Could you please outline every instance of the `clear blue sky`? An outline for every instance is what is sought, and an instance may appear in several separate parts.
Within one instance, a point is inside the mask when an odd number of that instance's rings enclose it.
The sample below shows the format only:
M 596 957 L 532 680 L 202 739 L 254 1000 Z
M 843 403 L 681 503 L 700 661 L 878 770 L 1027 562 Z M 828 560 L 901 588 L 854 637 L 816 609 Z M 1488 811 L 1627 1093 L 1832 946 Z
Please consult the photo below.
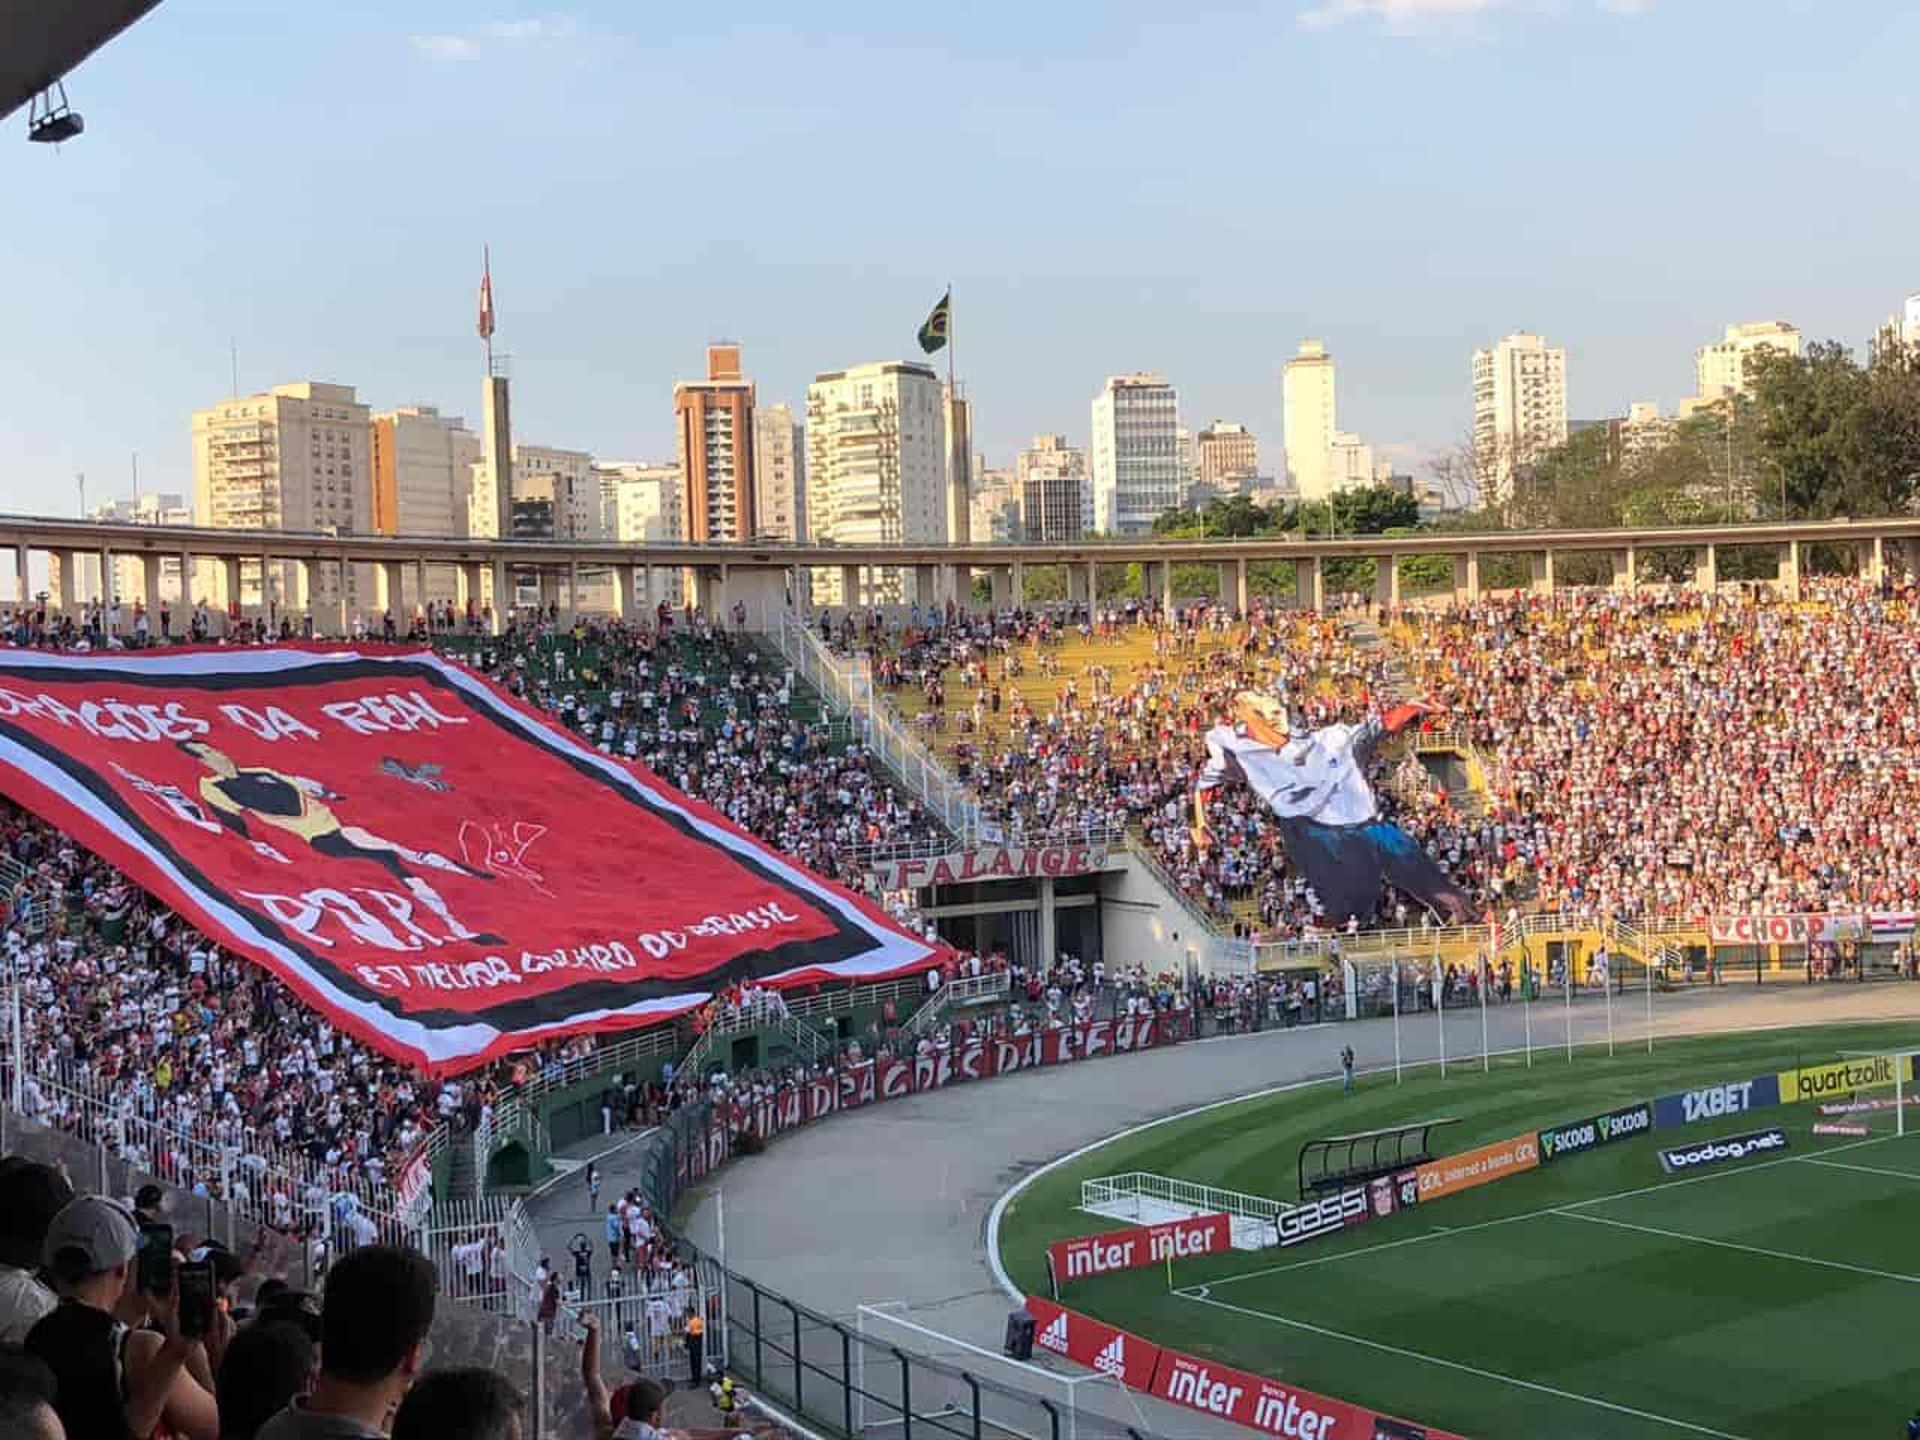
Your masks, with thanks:
M 1892 0 L 1357 0 L 795 5 L 590 4 L 555 10 L 349 1 L 294 6 L 168 0 L 72 77 L 88 133 L 58 152 L 25 143 L 17 114 L 1 142 L 0 507 L 71 512 L 75 471 L 88 472 L 90 500 L 125 492 L 136 449 L 144 488 L 188 488 L 190 411 L 227 393 L 231 336 L 246 390 L 302 376 L 353 384 L 376 406 L 423 402 L 477 415 L 481 357 L 472 317 L 482 241 L 492 243 L 502 348 L 514 356 L 519 437 L 623 458 L 670 455 L 672 381 L 698 373 L 709 338 L 738 338 L 765 402 L 800 401 L 814 371 L 912 353 L 914 328 L 951 278 L 961 374 L 977 400 L 980 447 L 999 465 L 1036 430 L 1087 439 L 1089 402 L 1107 373 L 1155 368 L 1175 380 L 1191 427 L 1228 417 L 1257 430 L 1265 467 L 1279 463 L 1278 369 L 1302 335 L 1325 336 L 1339 361 L 1341 423 L 1381 445 L 1445 446 L 1467 428 L 1469 351 L 1511 329 L 1535 328 L 1569 349 L 1571 412 L 1586 418 L 1689 392 L 1691 349 L 1730 320 L 1780 317 L 1855 345 L 1920 282 L 1920 190 L 1912 177 L 1920 13 Z

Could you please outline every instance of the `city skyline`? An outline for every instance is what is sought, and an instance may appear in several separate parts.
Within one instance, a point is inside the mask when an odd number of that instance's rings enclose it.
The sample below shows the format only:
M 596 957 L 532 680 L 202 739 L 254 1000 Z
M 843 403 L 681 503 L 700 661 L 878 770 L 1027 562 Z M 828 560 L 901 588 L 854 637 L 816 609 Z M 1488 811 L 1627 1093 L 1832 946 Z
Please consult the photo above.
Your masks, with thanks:
M 1668 413 L 1693 391 L 1693 351 L 1729 324 L 1774 315 L 1863 351 L 1872 328 L 1920 285 L 1899 169 L 1900 57 L 1920 38 L 1920 18 L 1888 13 L 1817 25 L 1805 6 L 1768 6 L 1732 31 L 1670 0 L 1625 15 L 1594 3 L 1437 16 L 1432 6 L 1301 5 L 1269 16 L 1215 15 L 1231 74 L 1183 85 L 1123 147 L 1104 146 L 1114 107 L 1047 108 L 1000 72 L 1008 34 L 1055 47 L 1062 80 L 1137 66 L 1200 17 L 1120 5 L 1111 28 L 987 4 L 952 45 L 931 16 L 804 17 L 749 3 L 737 21 L 677 14 L 636 24 L 610 5 L 476 25 L 452 5 L 426 4 L 401 17 L 344 12 L 286 17 L 284 38 L 192 0 L 173 0 L 74 74 L 89 132 L 56 155 L 17 143 L 0 148 L 0 183 L 35 222 L 0 237 L 0 265 L 22 342 L 1 360 L 0 505 L 71 511 L 80 471 L 94 500 L 130 492 L 133 451 L 146 489 L 187 491 L 193 459 L 183 417 L 227 390 L 235 348 L 241 395 L 304 376 L 352 386 L 373 405 L 474 416 L 481 363 L 471 315 L 482 242 L 492 243 L 502 351 L 515 361 L 517 433 L 603 455 L 673 455 L 671 386 L 714 338 L 740 340 L 765 403 L 802 404 L 809 379 L 827 368 L 913 357 L 912 329 L 951 279 L 959 376 L 976 408 L 975 448 L 1003 467 L 1036 432 L 1089 443 L 1083 405 L 1105 375 L 1152 369 L 1178 388 L 1187 416 L 1232 416 L 1281 452 L 1277 379 L 1300 336 L 1323 336 L 1345 370 L 1340 421 L 1400 470 L 1464 437 L 1473 418 L 1460 371 L 1472 350 L 1511 330 L 1547 334 L 1572 357 L 1571 418 L 1617 415 L 1650 396 Z M 898 171 L 883 193 L 945 217 L 901 242 L 818 200 L 819 175 L 789 164 L 798 144 L 872 110 L 931 115 L 920 60 L 937 51 L 973 96 L 946 165 Z M 1289 151 L 1286 166 L 1316 180 L 1315 223 L 1272 227 L 1277 161 L 1237 134 L 1257 106 L 1226 79 L 1289 84 L 1302 103 L 1341 92 L 1359 73 L 1382 98 Z M 743 165 L 763 177 L 793 223 L 717 237 L 618 223 L 665 196 L 697 208 Z M 1527 183 L 1480 195 L 1459 184 L 1458 145 L 1526 100 L 1552 105 L 1559 122 L 1517 137 Z M 321 188 L 227 187 L 213 177 L 284 164 L 285 135 L 308 131 L 355 203 L 332 207 Z M 1792 194 L 1734 246 L 1690 243 L 1762 195 Z M 722 115 L 695 109 L 702 72 L 725 62 L 739 73 L 743 99 Z M 1780 107 L 1776 86 L 1848 74 L 1844 105 Z M 1084 225 L 1005 228 L 996 218 L 1066 193 Z M 1590 180 L 1602 164 L 1636 203 L 1594 207 Z M 1836 228 L 1829 217 L 1871 192 L 1882 224 Z M 865 144 L 890 164 L 923 137 L 867 130 Z M 1741 136 L 1710 168 L 1677 135 Z M 1645 78 L 1645 102 L 1623 108 L 1612 75 L 1624 64 Z M 364 115 L 338 106 L 342 85 L 367 86 L 383 100 Z M 699 153 L 670 144 L 675 124 L 701 113 Z M 396 145 L 419 161 L 391 179 L 375 158 Z M 943 184 L 968 203 L 926 207 Z

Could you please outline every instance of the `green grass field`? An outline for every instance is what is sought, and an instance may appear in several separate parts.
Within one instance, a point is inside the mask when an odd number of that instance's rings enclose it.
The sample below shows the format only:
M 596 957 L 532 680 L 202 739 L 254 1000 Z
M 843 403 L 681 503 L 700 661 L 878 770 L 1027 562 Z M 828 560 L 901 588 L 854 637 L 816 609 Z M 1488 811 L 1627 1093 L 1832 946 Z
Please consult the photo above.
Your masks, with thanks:
M 1476 1438 L 1721 1436 L 1744 1440 L 1896 1437 L 1920 1400 L 1920 1132 L 1898 1139 L 1885 1112 L 1868 1140 L 1812 1137 L 1813 1106 L 1785 1105 L 1623 1141 L 1302 1246 L 1180 1262 L 1172 1279 L 1152 1268 L 1073 1283 L 1063 1301 L 1151 1340 Z M 1454 1151 L 1678 1090 L 1920 1043 L 1914 1025 L 1865 1025 L 1664 1042 L 1656 1054 L 1496 1061 L 1492 1070 L 1363 1077 L 1355 1096 L 1323 1085 L 1230 1104 L 1114 1142 L 1039 1178 L 1009 1205 L 1000 1229 L 1002 1263 L 1026 1291 L 1045 1294 L 1045 1243 L 1124 1224 L 1078 1210 L 1082 1179 L 1139 1170 L 1290 1200 L 1302 1141 L 1442 1115 L 1461 1117 L 1444 1148 Z M 1658 1148 L 1778 1124 L 1791 1135 L 1788 1155 L 1667 1177 Z

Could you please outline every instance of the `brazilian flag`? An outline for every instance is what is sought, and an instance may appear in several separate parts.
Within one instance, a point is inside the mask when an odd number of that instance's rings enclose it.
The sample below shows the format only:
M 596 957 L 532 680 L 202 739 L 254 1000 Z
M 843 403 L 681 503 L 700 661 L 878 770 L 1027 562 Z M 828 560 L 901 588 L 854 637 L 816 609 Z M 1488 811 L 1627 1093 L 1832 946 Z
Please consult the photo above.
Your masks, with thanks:
M 930 355 L 945 347 L 949 341 L 951 293 L 950 289 L 936 305 L 918 331 L 918 342 L 923 352 Z

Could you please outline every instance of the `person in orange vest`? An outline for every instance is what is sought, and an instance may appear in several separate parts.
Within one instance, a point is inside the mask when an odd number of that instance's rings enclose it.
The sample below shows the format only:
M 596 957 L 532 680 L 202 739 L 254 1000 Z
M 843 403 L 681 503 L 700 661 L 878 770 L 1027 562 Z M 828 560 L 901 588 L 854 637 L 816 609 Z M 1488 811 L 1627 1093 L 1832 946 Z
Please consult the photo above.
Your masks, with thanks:
M 689 1386 L 696 1388 L 702 1384 L 704 1375 L 703 1365 L 704 1345 L 704 1321 L 696 1309 L 689 1305 L 684 1330 L 684 1341 L 690 1369 Z

